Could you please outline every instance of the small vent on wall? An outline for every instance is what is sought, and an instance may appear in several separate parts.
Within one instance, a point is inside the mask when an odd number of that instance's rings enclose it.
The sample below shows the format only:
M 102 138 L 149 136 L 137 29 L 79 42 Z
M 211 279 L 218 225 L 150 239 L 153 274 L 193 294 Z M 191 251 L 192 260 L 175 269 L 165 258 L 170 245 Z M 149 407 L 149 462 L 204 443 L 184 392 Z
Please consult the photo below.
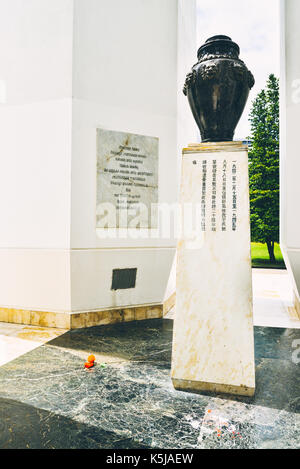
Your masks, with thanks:
M 135 288 L 136 282 L 137 268 L 132 268 L 130 269 L 114 269 L 112 272 L 112 285 L 111 289 L 113 290 L 126 289 L 130 289 Z

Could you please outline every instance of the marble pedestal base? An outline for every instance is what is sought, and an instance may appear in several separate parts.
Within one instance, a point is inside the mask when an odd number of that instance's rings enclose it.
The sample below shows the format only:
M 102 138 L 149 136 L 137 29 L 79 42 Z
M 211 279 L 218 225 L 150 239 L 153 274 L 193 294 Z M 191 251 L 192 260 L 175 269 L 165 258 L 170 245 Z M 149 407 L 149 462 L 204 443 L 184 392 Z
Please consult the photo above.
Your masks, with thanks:
M 29 325 L 62 329 L 77 329 L 104 325 L 143 320 L 163 318 L 164 314 L 167 314 L 168 310 L 167 305 L 163 304 L 155 305 L 131 306 L 121 308 L 117 308 L 98 311 L 77 312 L 73 313 L 65 312 L 56 312 L 29 310 L 10 308 L 6 308 L 0 307 L 0 322 Z
M 209 391 L 252 396 L 255 390 L 254 342 L 253 335 L 252 298 L 248 173 L 248 157 L 247 148 L 237 141 L 227 143 L 194 145 L 183 151 L 181 197 L 181 203 L 185 215 L 187 206 L 193 207 L 194 213 L 193 221 L 198 220 L 194 235 L 186 232 L 185 223 L 182 236 L 178 244 L 176 312 L 173 342 L 172 367 L 172 379 L 174 388 L 187 391 Z
M 70 313 L 38 311 L 12 308 L 6 308 L 0 307 L 0 322 L 38 326 L 62 329 L 77 329 L 89 327 L 135 321 L 157 319 L 162 319 L 175 306 L 175 296 L 174 294 L 161 304 L 154 305 L 132 306 L 121 308 L 110 309 L 98 311 L 93 311 Z

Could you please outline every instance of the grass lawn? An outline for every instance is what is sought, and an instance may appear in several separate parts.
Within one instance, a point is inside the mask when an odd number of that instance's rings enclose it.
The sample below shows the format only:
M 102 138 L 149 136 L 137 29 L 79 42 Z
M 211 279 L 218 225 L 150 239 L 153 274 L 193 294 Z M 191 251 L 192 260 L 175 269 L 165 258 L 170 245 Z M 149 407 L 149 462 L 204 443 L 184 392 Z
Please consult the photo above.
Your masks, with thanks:
M 279 244 L 275 243 L 275 253 L 276 263 L 271 263 L 269 259 L 268 249 L 266 244 L 256 243 L 251 243 L 252 265 L 252 267 L 256 268 L 260 268 L 283 269 L 285 268 L 283 257 L 281 252 Z

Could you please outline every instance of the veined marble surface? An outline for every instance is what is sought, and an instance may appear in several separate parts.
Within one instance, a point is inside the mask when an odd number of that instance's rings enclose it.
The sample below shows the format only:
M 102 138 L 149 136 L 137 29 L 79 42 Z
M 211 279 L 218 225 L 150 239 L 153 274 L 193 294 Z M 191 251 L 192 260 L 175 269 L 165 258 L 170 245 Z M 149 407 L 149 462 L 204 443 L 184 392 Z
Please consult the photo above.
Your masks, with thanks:
M 73 330 L 0 367 L 0 448 L 174 448 L 178 449 L 207 448 L 300 448 L 300 404 L 299 387 L 300 377 L 299 366 L 292 362 L 293 342 L 300 339 L 300 330 L 255 327 L 256 372 L 257 389 L 255 397 L 232 397 L 223 395 L 189 394 L 174 390 L 170 375 L 171 346 L 172 342 L 172 320 L 155 320 L 96 327 L 80 330 Z M 97 366 L 88 372 L 82 365 L 90 352 L 96 354 Z M 101 363 L 106 363 L 106 367 L 101 367 Z
M 236 145 L 226 145 L 222 151 L 207 151 L 206 147 L 194 152 L 183 152 L 182 167 L 181 196 L 180 200 L 183 207 L 187 204 L 198 205 L 201 216 L 193 243 L 185 232 L 179 241 L 177 253 L 176 308 L 172 363 L 172 377 L 174 385 L 177 389 L 197 390 L 214 390 L 245 395 L 253 395 L 255 387 L 252 294 L 248 173 L 248 154 L 245 148 L 237 149 Z

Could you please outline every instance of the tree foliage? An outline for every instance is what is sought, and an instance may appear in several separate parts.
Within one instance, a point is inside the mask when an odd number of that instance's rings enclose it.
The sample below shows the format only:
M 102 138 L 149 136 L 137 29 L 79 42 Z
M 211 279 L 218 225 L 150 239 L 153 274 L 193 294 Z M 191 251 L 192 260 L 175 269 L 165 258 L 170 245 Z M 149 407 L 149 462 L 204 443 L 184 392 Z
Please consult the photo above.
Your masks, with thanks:
M 251 231 L 252 241 L 256 242 L 267 243 L 270 259 L 273 263 L 275 261 L 274 250 L 274 243 L 279 241 L 279 79 L 273 75 L 270 75 L 265 89 L 261 91 L 253 102 L 252 110 L 250 114 L 251 132 L 250 140 L 252 145 L 249 154 L 250 201 L 251 213 Z

